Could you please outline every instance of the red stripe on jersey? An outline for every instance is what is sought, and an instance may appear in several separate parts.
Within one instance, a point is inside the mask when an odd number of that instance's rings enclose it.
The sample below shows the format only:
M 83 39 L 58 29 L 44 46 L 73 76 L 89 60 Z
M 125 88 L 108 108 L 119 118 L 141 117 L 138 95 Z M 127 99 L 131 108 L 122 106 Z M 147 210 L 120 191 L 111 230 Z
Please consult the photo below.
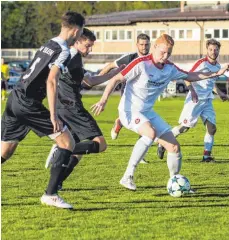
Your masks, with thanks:
M 135 59 L 124 68 L 120 73 L 124 76 L 130 71 L 139 63 L 143 61 L 153 60 L 152 59 L 152 55 L 150 54 L 151 55 L 143 56 L 144 57 L 139 57 Z
M 199 59 L 194 65 L 190 71 L 190 72 L 194 72 L 200 65 L 201 64 L 206 61 L 208 61 L 206 56 L 205 58 Z
M 166 64 L 174 65 L 179 71 L 180 71 L 186 74 L 188 74 L 188 72 L 180 68 L 176 65 L 168 60 L 167 59 Z

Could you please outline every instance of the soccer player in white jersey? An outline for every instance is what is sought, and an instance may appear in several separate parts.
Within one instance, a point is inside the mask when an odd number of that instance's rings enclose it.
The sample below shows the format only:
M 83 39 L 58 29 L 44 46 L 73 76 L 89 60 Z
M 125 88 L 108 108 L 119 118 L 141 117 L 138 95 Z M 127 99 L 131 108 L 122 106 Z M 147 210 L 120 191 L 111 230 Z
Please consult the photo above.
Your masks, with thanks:
M 215 161 L 211 154 L 214 142 L 214 136 L 216 132 L 216 127 L 215 112 L 213 108 L 212 101 L 214 97 L 213 90 L 223 101 L 228 100 L 228 96 L 221 91 L 219 89 L 216 85 L 217 77 L 215 78 L 207 79 L 201 82 L 187 83 L 187 85 L 192 86 L 197 94 L 199 101 L 196 103 L 192 101 L 190 91 L 188 94 L 185 101 L 184 105 L 179 121 L 179 125 L 173 128 L 172 131 L 175 137 L 177 137 L 181 134 L 187 132 L 191 128 L 195 127 L 200 116 L 203 122 L 206 127 L 206 133 L 204 139 L 204 150 L 203 155 L 202 162 L 213 162 Z M 218 71 L 220 69 L 220 65 L 217 61 L 221 45 L 220 43 L 214 39 L 209 39 L 206 43 L 207 54 L 206 57 L 199 59 L 194 65 L 191 70 L 191 72 L 205 72 L 209 71 L 214 72 Z M 163 146 L 159 145 L 157 153 L 158 153 L 159 158 L 163 158 L 165 150 Z M 220 76 L 220 78 L 227 78 L 225 75 L 224 76 Z
M 171 80 L 177 79 L 185 79 L 190 82 L 218 76 L 224 73 L 228 68 L 228 65 L 222 69 L 215 73 L 209 72 L 185 72 L 172 63 L 168 61 L 173 49 L 174 43 L 173 38 L 166 34 L 164 34 L 156 40 L 152 54 L 138 58 L 133 61 L 123 70 L 111 79 L 106 87 L 106 88 L 100 101 L 93 105 L 91 108 L 95 115 L 99 115 L 104 109 L 110 94 L 111 94 L 117 83 L 126 81 L 126 87 L 125 89 L 119 105 L 119 115 L 121 122 L 126 128 L 131 130 L 142 136 L 136 143 L 134 147 L 126 170 L 123 177 L 120 181 L 120 184 L 131 190 L 136 190 L 136 186 L 133 179 L 135 170 L 139 162 L 143 157 L 153 142 L 156 137 L 159 143 L 163 145 L 168 152 L 167 157 L 167 163 L 170 175 L 171 176 L 179 173 L 181 168 L 181 161 L 182 157 L 179 143 L 178 142 L 170 130 L 170 127 L 152 108 L 156 100 Z

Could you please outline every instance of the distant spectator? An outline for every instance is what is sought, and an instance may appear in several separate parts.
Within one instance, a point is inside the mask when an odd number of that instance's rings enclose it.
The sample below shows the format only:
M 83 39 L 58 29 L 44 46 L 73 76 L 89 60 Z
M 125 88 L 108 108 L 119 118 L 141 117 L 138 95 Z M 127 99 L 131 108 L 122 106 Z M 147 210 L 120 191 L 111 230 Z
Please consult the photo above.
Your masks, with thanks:
M 8 64 L 6 64 L 5 65 L 4 60 L 2 57 L 1 62 L 1 97 L 3 101 L 6 99 L 7 82 L 9 79 L 9 68 Z

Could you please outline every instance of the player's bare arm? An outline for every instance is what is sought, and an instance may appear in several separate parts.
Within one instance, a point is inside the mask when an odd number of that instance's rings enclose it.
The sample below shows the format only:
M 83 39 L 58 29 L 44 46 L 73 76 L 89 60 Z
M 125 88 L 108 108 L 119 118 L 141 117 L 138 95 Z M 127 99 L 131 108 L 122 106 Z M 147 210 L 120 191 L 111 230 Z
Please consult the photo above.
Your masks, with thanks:
M 103 70 L 102 68 L 102 70 L 99 74 L 99 76 L 101 76 L 107 73 L 112 69 L 117 67 L 116 63 L 114 62 L 109 63 L 108 66 L 107 64 Z
M 191 93 L 192 101 L 195 103 L 199 102 L 198 101 L 198 96 L 195 90 L 190 82 L 186 81 L 184 81 L 186 86 L 187 86 L 188 89 Z
M 98 85 L 107 81 L 112 78 L 125 68 L 125 65 L 121 65 L 120 67 L 112 70 L 107 74 L 106 74 L 102 76 L 87 76 L 84 78 L 82 84 L 84 88 L 84 85 L 86 89 Z
M 120 73 L 119 73 L 116 75 L 111 79 L 110 79 L 108 84 L 105 89 L 103 94 L 99 102 L 98 102 L 91 107 L 91 111 L 95 114 L 93 115 L 99 115 L 104 109 L 108 99 L 110 95 L 113 91 L 117 85 L 118 84 L 125 81 L 125 80 L 122 74 Z
M 58 94 L 57 93 L 58 81 L 60 73 L 60 69 L 57 66 L 53 65 L 50 71 L 47 81 L 47 95 L 50 113 L 50 118 L 52 122 L 53 126 L 53 131 L 56 132 L 60 131 L 62 128 L 63 127 L 57 116 L 56 108 L 57 98 Z
M 227 64 L 217 72 L 214 73 L 210 72 L 202 73 L 204 72 L 189 72 L 188 74 L 188 78 L 187 76 L 186 81 L 193 82 L 202 80 L 210 78 L 217 77 L 222 75 L 227 71 L 229 70 L 229 64 Z
M 229 97 L 218 88 L 216 84 L 215 83 L 213 90 L 220 98 L 223 102 L 224 101 L 229 100 Z

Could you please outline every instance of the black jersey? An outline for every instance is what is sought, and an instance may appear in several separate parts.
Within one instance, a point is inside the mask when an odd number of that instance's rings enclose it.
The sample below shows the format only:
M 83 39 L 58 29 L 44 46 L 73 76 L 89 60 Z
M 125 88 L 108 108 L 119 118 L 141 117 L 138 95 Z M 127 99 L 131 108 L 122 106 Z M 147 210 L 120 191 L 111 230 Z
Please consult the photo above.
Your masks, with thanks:
M 35 56 L 27 70 L 23 74 L 15 89 L 20 92 L 25 96 L 36 100 L 41 101 L 46 97 L 46 82 L 52 65 L 56 65 L 63 71 L 70 59 L 70 52 L 68 47 L 65 41 L 58 37 L 57 37 L 50 40 L 45 44 L 36 52 Z
M 61 74 L 59 81 L 59 98 L 61 99 L 78 100 L 82 97 L 80 93 L 81 89 L 82 89 L 81 84 L 82 81 L 86 72 L 83 67 L 82 57 L 80 53 L 78 53 L 76 49 L 72 48 L 71 49 L 70 51 L 71 55 L 71 59 L 67 66 L 67 71 Z
M 124 55 L 119 58 L 120 59 L 115 60 L 115 65 L 116 63 L 117 67 L 119 67 L 123 64 L 127 65 L 135 59 L 139 57 L 139 56 L 137 52 L 133 53 L 129 53 Z

